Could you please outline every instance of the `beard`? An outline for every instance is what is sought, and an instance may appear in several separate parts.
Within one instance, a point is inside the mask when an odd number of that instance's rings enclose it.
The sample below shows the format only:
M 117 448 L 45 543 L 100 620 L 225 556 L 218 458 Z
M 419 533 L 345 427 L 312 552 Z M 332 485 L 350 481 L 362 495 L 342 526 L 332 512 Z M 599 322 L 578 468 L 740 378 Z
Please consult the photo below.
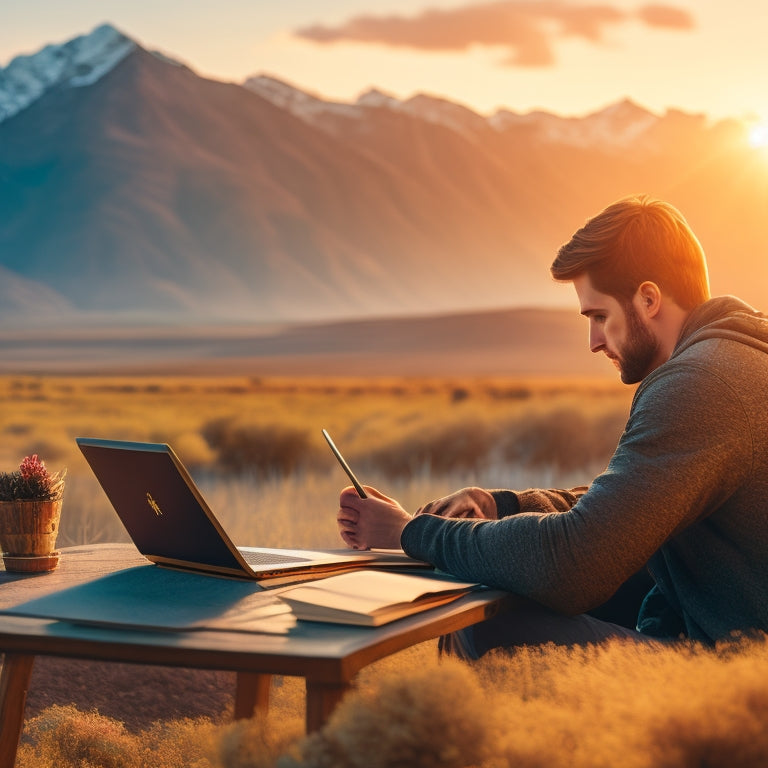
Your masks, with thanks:
M 627 337 L 625 344 L 618 352 L 617 359 L 621 380 L 624 384 L 634 384 L 639 382 L 656 367 L 655 363 L 660 350 L 660 343 L 642 322 L 634 306 L 630 304 L 626 305 Z

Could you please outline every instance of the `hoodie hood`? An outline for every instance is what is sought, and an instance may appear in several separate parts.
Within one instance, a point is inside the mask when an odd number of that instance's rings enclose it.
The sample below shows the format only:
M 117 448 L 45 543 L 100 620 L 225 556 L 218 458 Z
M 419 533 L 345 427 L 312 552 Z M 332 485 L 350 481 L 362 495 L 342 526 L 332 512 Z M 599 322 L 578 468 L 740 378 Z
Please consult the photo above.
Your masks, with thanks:
M 676 356 L 697 342 L 713 338 L 727 338 L 760 349 L 768 353 L 768 317 L 734 296 L 723 296 L 711 299 L 696 308 L 691 314 L 683 327 L 679 341 L 671 357 Z

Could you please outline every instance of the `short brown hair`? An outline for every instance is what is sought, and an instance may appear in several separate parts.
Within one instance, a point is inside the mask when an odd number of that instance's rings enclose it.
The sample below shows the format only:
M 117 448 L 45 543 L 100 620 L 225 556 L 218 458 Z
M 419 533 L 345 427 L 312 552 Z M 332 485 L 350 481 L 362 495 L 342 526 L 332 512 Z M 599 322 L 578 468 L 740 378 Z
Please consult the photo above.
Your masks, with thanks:
M 683 309 L 689 310 L 707 300 L 710 296 L 706 259 L 700 243 L 682 215 L 675 207 L 665 202 L 643 195 L 625 198 L 612 204 L 577 231 L 568 243 L 560 248 L 551 268 L 553 279 L 560 281 L 568 281 L 587 273 L 595 289 L 624 302 L 631 300 L 640 284 L 647 280 L 654 282 Z

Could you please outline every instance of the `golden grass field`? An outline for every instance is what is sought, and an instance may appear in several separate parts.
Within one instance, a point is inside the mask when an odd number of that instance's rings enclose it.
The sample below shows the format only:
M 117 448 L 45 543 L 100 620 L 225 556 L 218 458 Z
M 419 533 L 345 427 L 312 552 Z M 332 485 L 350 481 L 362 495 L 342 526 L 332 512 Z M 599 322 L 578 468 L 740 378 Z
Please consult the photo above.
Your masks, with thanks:
M 76 435 L 170 442 L 188 466 L 236 543 L 276 546 L 339 546 L 335 523 L 338 493 L 347 482 L 319 433 L 326 426 L 364 483 L 378 486 L 410 508 L 469 483 L 488 487 L 569 486 L 587 482 L 604 466 L 623 427 L 633 392 L 629 388 L 601 380 L 532 379 L 109 377 L 0 377 L 0 469 L 14 469 L 25 454 L 38 453 L 52 469 L 68 468 L 60 545 L 125 539 L 125 534 L 73 442 Z M 755 767 L 768 765 L 768 652 L 764 637 L 717 649 L 637 647 L 616 642 L 585 650 L 529 649 L 510 657 L 492 654 L 473 665 L 437 658 L 435 643 L 424 643 L 371 666 L 320 734 L 303 738 L 303 683 L 294 678 L 274 679 L 270 716 L 264 721 L 231 722 L 231 708 L 192 720 L 182 717 L 128 729 L 120 718 L 62 703 L 39 710 L 27 722 L 17 768 L 269 768 L 522 767 L 529 768 L 632 768 Z M 143 705 L 127 690 L 119 692 L 125 714 Z M 60 680 L 49 678 L 50 687 L 67 690 Z
M 515 654 L 490 653 L 474 664 L 437 658 L 434 643 L 425 643 L 375 663 L 360 673 L 355 688 L 345 697 L 320 733 L 303 736 L 302 684 L 294 678 L 275 679 L 268 717 L 232 722 L 230 715 L 162 720 L 137 731 L 128 730 L 120 720 L 70 706 L 52 706 L 28 721 L 16 768 L 418 768 L 764 768 L 768 763 L 768 685 L 768 644 L 763 637 L 723 645 L 713 649 L 684 644 L 668 647 L 612 641 L 579 650 L 546 646 L 519 649 Z
M 624 425 L 632 390 L 607 381 L 574 380 L 394 378 L 390 379 L 146 377 L 5 377 L 0 377 L 0 470 L 14 470 L 25 455 L 37 453 L 51 470 L 67 468 L 67 489 L 62 518 L 61 545 L 124 539 L 123 531 L 75 444 L 76 435 L 170 443 L 194 475 L 209 502 L 239 544 L 258 537 L 266 546 L 337 546 L 334 516 L 339 489 L 348 483 L 320 435 L 327 428 L 363 481 L 396 496 L 409 509 L 470 483 L 496 487 L 583 483 L 603 467 Z

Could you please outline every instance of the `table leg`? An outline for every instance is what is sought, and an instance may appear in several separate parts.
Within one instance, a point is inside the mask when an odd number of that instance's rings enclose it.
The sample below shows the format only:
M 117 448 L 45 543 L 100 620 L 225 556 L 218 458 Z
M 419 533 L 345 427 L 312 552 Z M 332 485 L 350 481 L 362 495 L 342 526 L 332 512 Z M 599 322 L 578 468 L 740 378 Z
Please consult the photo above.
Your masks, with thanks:
M 324 724 L 343 696 L 352 686 L 348 683 L 331 684 L 325 683 L 316 683 L 306 680 L 306 732 L 310 733 L 320 729 Z
M 268 714 L 270 690 L 271 675 L 257 673 L 237 672 L 234 713 L 234 719 L 242 719 L 251 718 L 256 714 L 264 717 Z
M 29 687 L 34 659 L 33 655 L 5 653 L 0 676 L 0 767 L 11 768 L 14 764 L 23 726 L 26 698 Z

